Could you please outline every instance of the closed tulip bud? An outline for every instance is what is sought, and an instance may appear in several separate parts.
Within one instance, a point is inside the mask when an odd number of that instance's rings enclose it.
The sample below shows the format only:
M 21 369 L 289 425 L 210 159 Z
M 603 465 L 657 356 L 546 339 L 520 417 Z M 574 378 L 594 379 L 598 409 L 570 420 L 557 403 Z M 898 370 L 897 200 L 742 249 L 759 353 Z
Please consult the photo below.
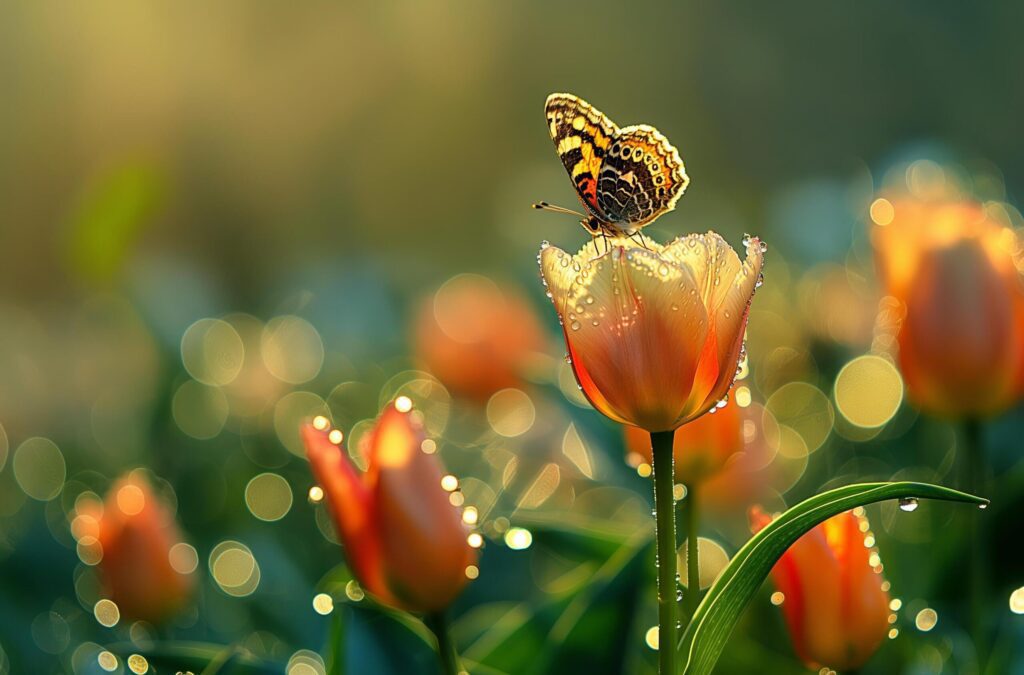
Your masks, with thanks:
M 890 599 L 877 554 L 864 540 L 870 533 L 862 508 L 835 516 L 817 525 L 801 537 L 786 551 L 773 568 L 771 578 L 781 597 L 783 614 L 797 655 L 808 667 L 816 669 L 824 667 L 844 671 L 860 668 L 873 655 L 889 631 Z M 755 507 L 751 512 L 752 529 L 757 532 L 771 522 L 771 517 Z
M 301 430 L 313 474 L 324 491 L 330 513 L 340 535 L 351 570 L 363 588 L 384 603 L 409 611 L 434 612 L 449 606 L 467 582 L 467 567 L 476 563 L 476 552 L 467 541 L 468 531 L 442 483 L 442 469 L 435 455 L 423 451 L 424 435 L 408 413 L 407 400 L 399 399 L 401 410 L 393 404 L 382 413 L 365 442 L 366 472 L 359 472 L 341 446 L 340 432 L 330 430 L 325 418 L 317 418 Z
M 415 344 L 418 361 L 454 394 L 485 403 L 493 393 L 505 388 L 522 387 L 525 375 L 538 353 L 546 352 L 544 334 L 534 313 L 527 303 L 511 289 L 501 288 L 488 278 L 476 275 L 465 274 L 448 281 L 422 307 L 416 323 Z
M 154 493 L 141 471 L 133 471 L 118 479 L 110 489 L 104 503 L 86 500 L 77 507 L 72 529 L 81 547 L 96 548 L 99 558 L 99 571 L 105 597 L 116 604 L 122 617 L 159 623 L 171 617 L 188 602 L 194 585 L 194 579 L 190 569 L 176 569 L 173 548 L 182 542 L 181 536 L 170 509 Z
M 982 205 L 970 202 L 924 202 L 906 199 L 890 203 L 885 222 L 874 227 L 873 238 L 885 291 L 897 301 L 899 319 L 895 323 L 898 360 L 911 400 L 931 413 L 956 417 L 971 417 L 997 413 L 1016 402 L 1024 389 L 1024 280 L 1020 272 L 1021 246 L 1012 229 L 998 224 Z
M 747 257 L 744 262 L 720 236 L 712 232 L 678 238 L 664 247 L 645 237 L 643 247 L 631 238 L 594 239 L 573 256 L 553 246 L 545 246 L 540 253 L 541 273 L 561 321 L 572 367 L 583 393 L 596 409 L 615 421 L 651 431 L 670 431 L 701 416 L 725 397 L 734 380 L 742 349 L 750 302 L 760 279 L 765 246 L 756 238 L 745 239 Z

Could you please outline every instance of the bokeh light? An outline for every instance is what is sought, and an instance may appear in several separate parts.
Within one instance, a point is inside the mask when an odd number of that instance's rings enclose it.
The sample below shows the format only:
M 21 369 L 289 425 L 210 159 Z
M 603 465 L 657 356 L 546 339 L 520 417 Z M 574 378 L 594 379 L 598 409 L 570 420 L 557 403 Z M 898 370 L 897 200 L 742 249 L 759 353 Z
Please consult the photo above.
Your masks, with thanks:
M 307 321 L 297 316 L 281 316 L 271 319 L 265 326 L 261 341 L 261 352 L 263 360 L 269 372 L 279 379 L 290 384 L 301 384 L 314 378 L 320 371 L 324 358 L 324 348 L 320 336 L 314 327 Z
M 504 437 L 515 437 L 523 434 L 530 430 L 536 418 L 536 411 L 532 399 L 524 392 L 517 389 L 509 388 L 496 392 L 487 403 L 486 412 L 488 421 L 495 432 Z
M 903 398 L 904 389 L 901 376 L 891 362 L 879 356 L 867 355 L 853 359 L 842 368 L 836 378 L 834 392 L 836 407 L 846 420 L 858 427 L 867 428 L 874 428 L 882 426 L 891 420 L 898 410 Z
M 260 568 L 250 549 L 239 541 L 227 540 L 216 545 L 212 550 L 209 557 L 209 567 L 211 575 L 221 590 L 230 595 L 238 597 L 243 597 L 253 593 L 259 585 L 261 577 Z
M 41 501 L 48 501 L 60 494 L 66 475 L 66 464 L 62 453 L 55 443 L 45 438 L 36 437 L 25 440 L 15 451 L 12 462 L 14 475 L 20 487 L 29 497 Z
M 245 352 L 241 337 L 232 325 L 220 319 L 207 318 L 197 321 L 186 330 L 181 339 L 181 358 L 186 369 L 194 379 L 204 384 L 215 386 L 222 386 L 231 383 L 238 375 L 242 368 Z
M 280 475 L 272 473 L 263 473 L 252 478 L 247 485 L 245 491 L 245 498 L 246 504 L 253 516 L 261 520 L 270 522 L 279 520 L 285 516 L 291 508 L 293 501 L 293 496 L 291 488 L 287 481 Z

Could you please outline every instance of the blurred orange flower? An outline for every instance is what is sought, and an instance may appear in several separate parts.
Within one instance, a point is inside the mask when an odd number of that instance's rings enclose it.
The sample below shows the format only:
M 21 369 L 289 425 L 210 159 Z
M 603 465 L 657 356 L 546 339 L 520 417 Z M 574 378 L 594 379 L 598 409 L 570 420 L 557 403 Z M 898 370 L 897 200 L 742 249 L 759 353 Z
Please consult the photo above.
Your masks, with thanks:
M 861 508 L 835 516 L 814 527 L 791 546 L 774 566 L 770 577 L 781 596 L 782 609 L 796 653 L 811 669 L 826 667 L 841 671 L 858 669 L 872 656 L 889 631 L 890 598 L 876 553 L 865 541 L 869 526 Z M 771 522 L 771 517 L 755 506 L 750 513 L 753 532 L 757 532 Z
M 1012 230 L 999 224 L 985 208 L 975 202 L 928 202 L 906 199 L 886 202 L 885 219 L 874 227 L 872 236 L 885 289 L 898 302 L 896 333 L 898 360 L 906 382 L 909 396 L 922 408 L 935 413 L 956 416 L 971 416 L 995 413 L 1013 404 L 1020 397 L 1024 383 L 1024 280 L 1021 275 L 1021 243 Z
M 467 583 L 467 567 L 476 563 L 476 553 L 467 540 L 468 533 L 459 509 L 450 503 L 448 492 L 442 486 L 442 470 L 437 458 L 423 450 L 424 434 L 408 412 L 408 399 L 401 398 L 381 414 L 364 447 L 369 468 L 359 473 L 340 444 L 342 432 L 329 429 L 327 419 L 320 417 L 303 427 L 303 438 L 313 473 L 324 491 L 330 512 L 341 536 L 352 571 L 364 589 L 386 604 L 413 611 L 437 611 L 449 605 Z
M 486 277 L 469 274 L 462 274 L 446 282 L 421 308 L 416 324 L 415 345 L 418 360 L 453 393 L 482 402 L 501 389 L 522 386 L 524 372 L 536 354 L 546 352 L 544 334 L 533 311 L 519 294 L 508 288 L 502 288 Z
M 671 431 L 707 412 L 724 398 L 736 375 L 751 300 L 760 279 L 765 247 L 757 238 L 745 238 L 746 261 L 742 263 L 734 250 L 715 232 L 688 235 L 663 246 L 643 237 L 643 247 L 631 238 L 592 239 L 574 256 L 552 246 L 542 247 L 540 261 L 543 278 L 561 321 L 574 373 L 584 393 L 594 407 L 613 420 L 651 431 Z
M 677 429 L 674 434 L 673 445 L 675 481 L 691 487 L 699 486 L 698 497 L 702 511 L 706 509 L 720 515 L 744 514 L 750 505 L 770 496 L 773 491 L 774 474 L 772 462 L 776 455 L 779 441 L 779 428 L 775 418 L 759 404 L 753 403 L 746 407 L 731 403 L 723 408 L 703 416 Z M 632 466 L 637 462 L 653 463 L 650 435 L 637 427 L 625 426 L 624 430 L 628 460 Z
M 189 600 L 194 584 L 194 577 L 175 568 L 173 550 L 182 540 L 173 516 L 167 506 L 156 497 L 142 471 L 133 471 L 119 478 L 110 489 L 103 504 L 97 500 L 84 500 L 77 507 L 72 529 L 81 547 L 97 546 L 100 555 L 99 568 L 104 594 L 118 606 L 121 616 L 159 623 L 173 616 Z
M 676 429 L 673 440 L 674 472 L 676 481 L 688 485 L 702 483 L 722 470 L 730 458 L 744 448 L 743 423 L 745 409 L 735 404 L 731 404 L 695 420 Z M 636 426 L 624 426 L 627 451 L 638 454 L 648 465 L 653 461 L 650 434 Z

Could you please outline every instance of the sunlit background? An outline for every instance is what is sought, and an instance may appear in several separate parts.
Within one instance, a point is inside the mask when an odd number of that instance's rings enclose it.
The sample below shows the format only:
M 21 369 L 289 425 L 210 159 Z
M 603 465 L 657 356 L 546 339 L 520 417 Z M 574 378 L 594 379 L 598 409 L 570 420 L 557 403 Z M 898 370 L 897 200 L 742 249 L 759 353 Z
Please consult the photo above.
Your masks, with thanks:
M 893 221 L 890 191 L 922 199 L 941 193 L 974 198 L 1014 229 L 1024 225 L 1014 200 L 1024 194 L 1020 14 L 1010 3 L 697 4 L 655 8 L 613 3 L 313 3 L 19 3 L 0 8 L 0 621 L 0 673 L 201 672 L 204 645 L 236 646 L 253 667 L 296 675 L 321 675 L 333 616 L 343 611 L 349 673 L 434 673 L 430 650 L 406 624 L 371 607 L 343 564 L 338 540 L 304 458 L 298 423 L 321 414 L 344 432 L 353 456 L 380 409 L 398 396 L 410 397 L 452 479 L 443 486 L 478 535 L 481 557 L 451 615 L 459 650 L 485 673 L 654 673 L 656 644 L 650 466 L 579 393 L 538 274 L 536 252 L 542 239 L 573 250 L 588 237 L 571 218 L 529 210 L 539 198 L 574 208 L 575 197 L 546 132 L 541 105 L 551 91 L 570 91 L 588 99 L 619 124 L 653 123 L 678 146 L 693 182 L 675 210 L 648 229 L 657 240 L 714 228 L 736 246 L 747 231 L 770 243 L 764 281 L 751 310 L 746 362 L 729 404 L 745 409 L 743 465 L 709 486 L 701 545 L 701 585 L 708 585 L 750 534 L 747 507 L 777 511 L 826 488 L 861 480 L 915 479 L 965 488 L 962 429 L 911 406 L 892 358 L 891 307 L 877 278 L 869 231 Z M 993 480 L 986 518 L 941 504 L 871 506 L 865 541 L 892 594 L 889 638 L 863 673 L 977 673 L 963 579 L 972 548 L 983 548 L 987 562 L 984 616 L 998 673 L 1024 672 L 1024 583 L 1018 514 L 1024 497 L 1020 405 L 984 424 L 982 439 Z M 119 476 L 140 470 L 176 516 L 184 539 L 171 549 L 170 564 L 197 585 L 186 607 L 161 625 L 127 619 L 102 592 L 95 567 L 103 559 L 87 515 Z M 786 599 L 767 585 L 740 622 L 719 672 L 807 673 L 792 652 L 778 608 Z M 498 346 L 472 350 L 498 325 Z M 135 496 L 120 490 L 116 502 L 129 513 Z

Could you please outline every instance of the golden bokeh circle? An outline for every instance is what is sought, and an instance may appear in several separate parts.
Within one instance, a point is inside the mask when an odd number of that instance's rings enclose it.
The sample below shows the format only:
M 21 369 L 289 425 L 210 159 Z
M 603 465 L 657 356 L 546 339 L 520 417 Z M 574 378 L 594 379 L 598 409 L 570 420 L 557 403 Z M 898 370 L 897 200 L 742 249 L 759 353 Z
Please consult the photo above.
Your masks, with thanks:
M 831 401 L 820 389 L 806 382 L 790 382 L 777 389 L 767 400 L 765 407 L 774 417 L 778 424 L 790 428 L 802 438 L 808 453 L 812 453 L 822 446 L 832 432 L 834 421 L 834 413 Z
M 245 488 L 245 499 L 247 507 L 254 517 L 260 520 L 271 522 L 279 520 L 289 512 L 293 503 L 293 494 L 291 488 L 286 479 L 276 473 L 262 473 L 251 479 Z
M 486 407 L 486 413 L 489 424 L 496 433 L 504 437 L 516 437 L 528 432 L 536 420 L 536 410 L 532 399 L 523 391 L 513 388 L 508 388 L 496 392 L 489 400 Z
M 237 597 L 243 597 L 249 595 L 255 591 L 259 584 L 261 575 L 259 566 L 250 549 L 239 541 L 227 540 L 216 545 L 209 555 L 209 569 L 214 580 L 224 593 Z
M 194 380 L 188 380 L 177 389 L 172 399 L 172 415 L 179 428 L 190 437 L 202 440 L 213 438 L 223 430 L 229 414 L 229 403 L 226 394 L 218 387 L 205 385 Z
M 701 589 L 706 589 L 715 581 L 728 564 L 729 560 L 729 555 L 721 545 L 715 541 L 704 537 L 698 537 L 699 567 L 699 581 Z M 687 559 L 688 543 L 684 543 L 677 551 L 677 559 L 678 569 L 687 570 Z M 679 583 L 683 588 L 687 588 L 687 579 L 685 574 L 680 574 Z
M 66 466 L 64 458 L 58 447 L 48 439 L 40 437 L 34 437 L 26 440 L 15 450 L 12 462 L 15 479 L 23 491 L 30 497 L 39 501 L 49 501 L 60 494 L 66 477 Z
M 838 373 L 834 387 L 834 398 L 837 409 L 846 420 L 858 427 L 871 429 L 883 426 L 894 417 L 903 400 L 904 390 L 902 378 L 894 365 L 889 361 L 877 355 L 864 355 L 851 360 Z
M 269 372 L 281 381 L 291 384 L 302 384 L 314 378 L 321 370 L 325 354 L 322 339 L 313 325 L 298 316 L 287 315 L 275 317 L 268 322 L 262 332 L 260 347 L 264 364 Z
M 180 348 L 183 365 L 193 378 L 204 384 L 215 386 L 221 386 L 231 383 L 238 375 L 243 367 L 245 354 L 244 344 L 237 330 L 229 323 L 220 319 L 206 318 L 197 321 L 187 328 L 182 337 Z
M 95 603 L 93 611 L 95 617 L 98 623 L 105 627 L 109 628 L 117 625 L 120 619 L 120 612 L 118 606 L 112 601 L 108 599 L 102 599 Z
M 197 550 L 192 546 L 183 542 L 179 542 L 171 547 L 169 554 L 169 561 L 173 569 L 180 574 L 191 574 L 197 569 L 199 560 Z

